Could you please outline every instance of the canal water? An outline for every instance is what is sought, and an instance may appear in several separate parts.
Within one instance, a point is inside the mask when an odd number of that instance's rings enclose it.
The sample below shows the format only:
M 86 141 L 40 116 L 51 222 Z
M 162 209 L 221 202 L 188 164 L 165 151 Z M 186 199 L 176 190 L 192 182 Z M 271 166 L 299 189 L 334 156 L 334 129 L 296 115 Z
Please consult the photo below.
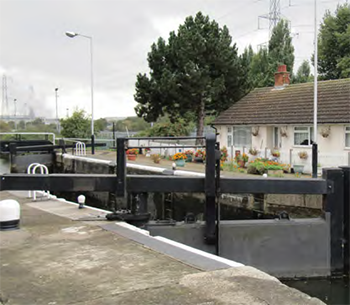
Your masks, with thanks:
M 350 305 L 350 284 L 349 279 L 298 279 L 294 280 L 280 280 L 285 284 L 289 286 L 299 290 L 313 297 L 318 298 L 324 302 L 329 305 Z M 5 173 L 9 173 L 10 168 L 7 160 L 0 158 L 0 174 Z

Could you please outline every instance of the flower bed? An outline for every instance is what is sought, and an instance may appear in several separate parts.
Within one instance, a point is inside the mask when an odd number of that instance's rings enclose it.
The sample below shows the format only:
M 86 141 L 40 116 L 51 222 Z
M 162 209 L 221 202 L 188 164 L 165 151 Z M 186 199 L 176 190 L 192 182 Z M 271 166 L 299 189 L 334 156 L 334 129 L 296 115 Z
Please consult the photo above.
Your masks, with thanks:
M 266 159 L 259 158 L 249 163 L 247 171 L 248 174 L 254 174 L 261 175 L 268 172 L 269 171 L 274 171 L 281 170 L 284 172 L 289 172 L 291 166 L 287 164 L 283 164 L 278 162 L 266 160 Z

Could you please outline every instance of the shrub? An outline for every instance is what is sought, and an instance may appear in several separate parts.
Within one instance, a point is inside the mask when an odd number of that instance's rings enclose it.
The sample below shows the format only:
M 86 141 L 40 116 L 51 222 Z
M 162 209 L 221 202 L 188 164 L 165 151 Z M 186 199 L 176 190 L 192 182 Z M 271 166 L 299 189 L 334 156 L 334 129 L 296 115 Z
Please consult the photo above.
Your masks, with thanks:
M 161 155 L 159 154 L 153 154 L 151 155 L 151 159 L 152 159 L 154 163 L 160 163 L 161 157 Z
M 277 162 L 259 158 L 254 161 L 249 163 L 247 172 L 251 174 L 257 174 L 261 175 L 265 173 L 269 170 L 280 170 L 289 171 L 290 165 L 284 164 Z

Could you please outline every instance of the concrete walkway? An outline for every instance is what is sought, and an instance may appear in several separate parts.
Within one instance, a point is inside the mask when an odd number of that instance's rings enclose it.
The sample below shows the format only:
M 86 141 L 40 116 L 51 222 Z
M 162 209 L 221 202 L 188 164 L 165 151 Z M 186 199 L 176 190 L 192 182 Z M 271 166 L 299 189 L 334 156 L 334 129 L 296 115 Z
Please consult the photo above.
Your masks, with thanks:
M 24 197 L 20 197 L 21 192 L 0 192 L 1 199 L 16 198 L 21 204 L 21 230 L 0 232 L 0 304 L 47 305 L 73 304 L 88 305 L 180 304 L 217 305 L 221 304 L 260 305 L 319 305 L 324 303 L 282 284 L 276 279 L 254 268 L 240 265 L 232 262 L 231 266 L 241 266 L 229 268 L 230 262 L 223 262 L 188 251 L 188 256 L 196 256 L 195 260 L 179 259 L 176 250 L 172 252 L 170 244 L 162 243 L 163 251 L 154 251 L 155 246 L 146 239 L 155 240 L 139 230 L 121 224 L 104 221 L 105 212 L 88 208 L 79 210 L 76 205 L 56 200 L 44 200 L 33 203 Z M 125 237 L 129 234 L 144 236 L 138 243 Z M 211 268 L 202 267 L 205 260 L 212 261 Z M 166 250 L 174 255 L 161 254 Z

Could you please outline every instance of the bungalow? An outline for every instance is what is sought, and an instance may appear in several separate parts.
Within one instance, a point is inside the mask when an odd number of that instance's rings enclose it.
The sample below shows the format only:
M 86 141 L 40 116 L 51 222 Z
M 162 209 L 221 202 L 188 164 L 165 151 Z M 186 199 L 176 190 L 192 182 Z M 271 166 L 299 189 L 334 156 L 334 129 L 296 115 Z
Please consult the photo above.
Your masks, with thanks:
M 306 172 L 311 172 L 311 150 L 314 139 L 313 117 L 314 113 L 314 86 L 313 82 L 289 85 L 289 75 L 285 65 L 279 67 L 275 75 L 275 86 L 255 89 L 218 116 L 214 122 L 219 132 L 219 140 L 221 147 L 226 146 L 231 156 L 238 150 L 248 153 L 249 148 L 256 148 L 259 152 L 260 156 L 269 157 L 272 150 L 277 149 L 280 153 L 281 162 L 292 164 L 304 164 Z M 319 81 L 318 86 L 318 131 L 317 140 L 319 152 L 319 162 L 322 167 L 331 166 L 350 165 L 350 79 L 339 79 L 341 80 Z M 303 152 L 304 158 L 299 158 L 299 152 Z

